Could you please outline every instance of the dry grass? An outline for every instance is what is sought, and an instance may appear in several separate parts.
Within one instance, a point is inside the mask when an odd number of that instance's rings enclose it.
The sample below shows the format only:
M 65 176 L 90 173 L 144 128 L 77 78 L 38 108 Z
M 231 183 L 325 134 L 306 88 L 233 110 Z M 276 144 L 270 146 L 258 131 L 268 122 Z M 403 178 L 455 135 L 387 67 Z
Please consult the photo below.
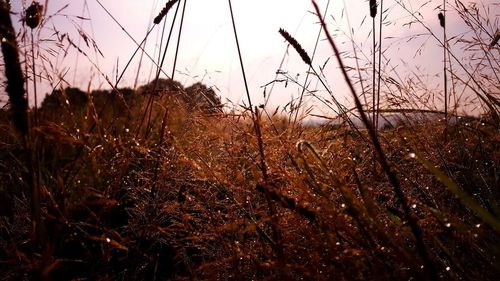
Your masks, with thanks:
M 390 80 L 391 73 L 378 73 L 386 83 L 380 118 L 391 118 L 385 112 L 396 113 L 400 121 L 377 131 L 371 126 L 360 100 L 357 108 L 365 126 L 359 126 L 341 104 L 338 108 L 344 122 L 311 127 L 297 122 L 295 108 L 286 116 L 254 108 L 232 114 L 219 110 L 220 102 L 214 92 L 200 84 L 185 88 L 175 81 L 159 79 L 136 90 L 114 87 L 109 91 L 83 91 L 73 88 L 62 88 L 46 98 L 38 110 L 38 122 L 29 126 L 29 147 L 19 135 L 9 110 L 0 109 L 0 275 L 7 280 L 190 280 L 195 279 L 222 280 L 496 280 L 500 272 L 499 254 L 500 196 L 499 187 L 500 140 L 498 121 L 498 100 L 493 75 L 453 71 L 449 70 L 456 88 L 469 78 L 482 87 L 474 87 L 479 98 L 472 100 L 487 109 L 482 116 L 458 116 L 455 110 L 445 123 L 439 110 L 413 110 L 426 98 L 410 91 L 415 85 Z M 29 177 L 39 184 L 41 221 L 47 232 L 45 241 L 30 227 L 34 219 Z M 315 64 L 297 41 L 285 31 L 279 31 L 309 65 Z M 479 19 L 480 10 L 464 10 L 456 4 L 472 27 Z M 499 47 L 485 40 L 473 43 L 497 52 Z M 486 53 L 483 59 L 495 67 L 499 61 Z M 389 107 L 396 100 L 410 107 Z M 165 10 L 170 9 L 176 1 L 168 1 Z M 484 65 L 477 72 L 488 73 Z

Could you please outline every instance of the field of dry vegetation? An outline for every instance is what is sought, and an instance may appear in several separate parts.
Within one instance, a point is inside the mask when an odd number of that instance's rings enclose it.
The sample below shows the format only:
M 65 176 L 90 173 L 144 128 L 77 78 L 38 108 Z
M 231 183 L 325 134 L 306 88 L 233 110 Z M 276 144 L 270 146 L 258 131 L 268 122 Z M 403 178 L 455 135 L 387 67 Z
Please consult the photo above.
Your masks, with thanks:
M 9 101 L 0 111 L 0 280 L 432 280 L 496 280 L 500 274 L 500 58 L 498 22 L 499 3 L 485 6 L 446 0 L 447 9 L 464 21 L 471 31 L 462 38 L 443 39 L 445 14 L 436 11 L 435 19 L 441 21 L 443 30 L 431 34 L 444 54 L 442 77 L 448 81 L 432 95 L 443 96 L 433 110 L 416 110 L 429 101 L 412 90 L 427 88 L 414 79 L 397 81 L 375 66 L 348 72 L 343 63 L 348 55 L 338 51 L 321 11 L 314 3 L 311 7 L 322 27 L 322 36 L 332 49 L 332 59 L 338 63 L 353 100 L 351 110 L 340 104 L 332 92 L 328 97 L 332 121 L 313 125 L 303 121 L 301 98 L 286 110 L 276 110 L 252 105 L 251 96 L 239 110 L 228 110 L 214 90 L 200 83 L 188 87 L 158 74 L 153 81 L 133 90 L 108 81 L 110 90 L 81 90 L 62 83 L 37 106 L 27 108 L 26 91 L 36 91 L 36 82 L 32 78 L 34 72 L 47 79 L 58 76 L 33 58 L 37 45 L 31 41 L 32 31 L 49 25 L 43 18 L 43 8 L 34 4 L 26 8 L 21 33 L 13 33 L 7 1 L 0 0 L 0 35 L 2 39 L 2 68 L 5 74 L 2 87 Z M 319 79 L 321 86 L 327 78 L 315 69 L 314 58 L 284 29 L 275 34 L 281 36 L 310 68 L 311 79 Z M 383 2 L 365 1 L 368 17 L 377 27 Z M 468 107 L 481 108 L 475 116 L 460 115 L 460 89 L 466 89 Z M 153 23 L 158 24 L 186 1 L 169 1 Z M 67 36 L 57 33 L 62 48 L 78 48 Z M 454 51 L 471 52 L 470 61 L 457 60 Z M 384 126 L 374 126 L 374 120 L 388 119 Z M 315 89 L 305 89 L 303 94 L 314 96 Z M 426 25 L 416 15 L 412 23 Z

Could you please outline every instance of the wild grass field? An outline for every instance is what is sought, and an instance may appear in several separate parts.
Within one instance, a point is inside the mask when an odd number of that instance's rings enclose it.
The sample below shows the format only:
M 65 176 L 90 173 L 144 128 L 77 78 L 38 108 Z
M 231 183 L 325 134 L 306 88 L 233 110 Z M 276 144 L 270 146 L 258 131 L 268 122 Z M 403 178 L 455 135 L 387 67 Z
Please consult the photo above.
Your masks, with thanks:
M 443 30 L 428 32 L 444 55 L 435 60 L 443 65 L 441 89 L 428 89 L 422 79 L 395 80 L 381 63 L 383 48 L 373 48 L 371 66 L 354 64 L 362 54 L 340 52 L 321 8 L 313 0 L 310 11 L 316 15 L 323 43 L 327 44 L 352 101 L 348 108 L 328 86 L 328 78 L 316 65 L 312 51 L 306 49 L 284 28 L 276 32 L 309 69 L 307 75 L 318 80 L 316 88 L 305 82 L 300 97 L 280 110 L 252 103 L 250 94 L 239 108 L 229 109 L 215 90 L 199 82 L 189 86 L 164 77 L 160 70 L 151 82 L 133 89 L 108 80 L 109 87 L 95 90 L 77 88 L 67 83 L 59 83 L 40 101 L 28 103 L 27 96 L 37 97 L 38 77 L 55 77 L 48 58 L 33 56 L 38 48 L 31 31 L 48 26 L 42 5 L 35 2 L 25 8 L 21 32 L 13 30 L 9 1 L 0 0 L 0 32 L 2 48 L 3 94 L 8 101 L 0 111 L 0 280 L 497 280 L 500 275 L 500 59 L 499 4 L 444 1 L 434 13 Z M 372 33 L 374 43 L 382 38 L 383 1 L 361 1 L 376 31 Z M 326 122 L 304 122 L 314 114 L 301 100 L 316 97 L 318 87 L 328 94 L 320 100 L 329 110 Z M 452 11 L 468 28 L 463 37 L 446 38 L 446 11 Z M 157 25 L 186 1 L 169 0 L 152 21 Z M 80 48 L 63 34 L 58 34 L 60 48 Z M 407 12 L 414 25 L 427 26 L 417 15 Z M 458 53 L 470 52 L 469 61 L 458 59 Z M 463 108 L 475 108 L 475 114 L 464 114 Z

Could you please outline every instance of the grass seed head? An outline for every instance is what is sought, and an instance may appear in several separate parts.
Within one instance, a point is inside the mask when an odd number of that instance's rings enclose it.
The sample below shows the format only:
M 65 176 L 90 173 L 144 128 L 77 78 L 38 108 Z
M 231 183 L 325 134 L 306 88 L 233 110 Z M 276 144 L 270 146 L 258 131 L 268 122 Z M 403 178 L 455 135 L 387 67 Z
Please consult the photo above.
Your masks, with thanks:
M 371 0 L 369 1 L 370 11 L 370 15 L 373 19 L 376 16 L 377 12 L 377 5 L 376 0 Z
M 171 0 L 167 2 L 165 6 L 160 13 L 156 16 L 154 20 L 154 24 L 159 24 L 164 17 L 165 17 L 168 12 L 178 0 Z
M 492 48 L 499 42 L 500 38 L 500 31 L 497 31 L 493 39 L 489 45 L 490 50 Z
M 296 51 L 298 52 L 302 59 L 307 65 L 311 65 L 312 64 L 312 60 L 311 59 L 307 53 L 297 41 L 286 31 L 284 29 L 280 28 L 279 32 L 286 40 L 289 44 L 293 46 Z
M 43 6 L 36 1 L 33 1 L 31 5 L 26 9 L 25 14 L 25 21 L 28 26 L 32 29 L 36 28 L 40 23 L 42 18 L 42 16 Z
M 440 12 L 438 15 L 439 23 L 440 21 L 440 26 L 444 28 L 445 26 L 445 19 L 444 14 Z

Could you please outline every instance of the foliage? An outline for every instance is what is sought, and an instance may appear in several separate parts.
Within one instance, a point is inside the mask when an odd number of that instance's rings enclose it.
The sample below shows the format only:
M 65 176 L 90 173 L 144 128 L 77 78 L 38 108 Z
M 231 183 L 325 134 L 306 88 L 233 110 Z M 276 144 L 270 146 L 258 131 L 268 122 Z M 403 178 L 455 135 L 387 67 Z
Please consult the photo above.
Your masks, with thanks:
M 500 273 L 498 220 L 500 216 L 500 137 L 496 113 L 498 107 L 489 97 L 482 100 L 490 110 L 479 116 L 453 116 L 443 122 L 440 111 L 388 109 L 384 130 L 374 131 L 369 122 L 359 126 L 353 113 L 344 108 L 339 122 L 332 118 L 332 122 L 313 126 L 296 121 L 296 108 L 279 112 L 278 108 L 270 112 L 267 107 L 228 112 L 213 89 L 199 83 L 186 87 L 172 79 L 156 79 L 136 89 L 114 87 L 110 90 L 85 91 L 71 87 L 61 87 L 46 96 L 40 107 L 30 112 L 29 139 L 18 135 L 8 108 L 0 110 L 0 275 L 7 280 L 33 279 L 51 280 L 192 280 L 421 280 L 429 277 L 444 280 L 495 280 Z M 32 190 L 28 178 L 40 186 L 39 207 L 47 237 L 43 241 L 34 230 Z M 475 80 L 495 96 L 492 76 L 482 76 L 487 81 Z M 290 34 L 286 32 L 287 41 L 309 58 L 314 61 Z M 436 275 L 427 275 L 426 262 L 431 263 Z M 399 98 L 412 105 L 412 97 L 401 94 Z M 395 192 L 394 179 L 386 176 L 396 177 L 399 190 Z M 417 255 L 423 248 L 429 256 Z M 365 103 L 358 108 L 363 115 Z

